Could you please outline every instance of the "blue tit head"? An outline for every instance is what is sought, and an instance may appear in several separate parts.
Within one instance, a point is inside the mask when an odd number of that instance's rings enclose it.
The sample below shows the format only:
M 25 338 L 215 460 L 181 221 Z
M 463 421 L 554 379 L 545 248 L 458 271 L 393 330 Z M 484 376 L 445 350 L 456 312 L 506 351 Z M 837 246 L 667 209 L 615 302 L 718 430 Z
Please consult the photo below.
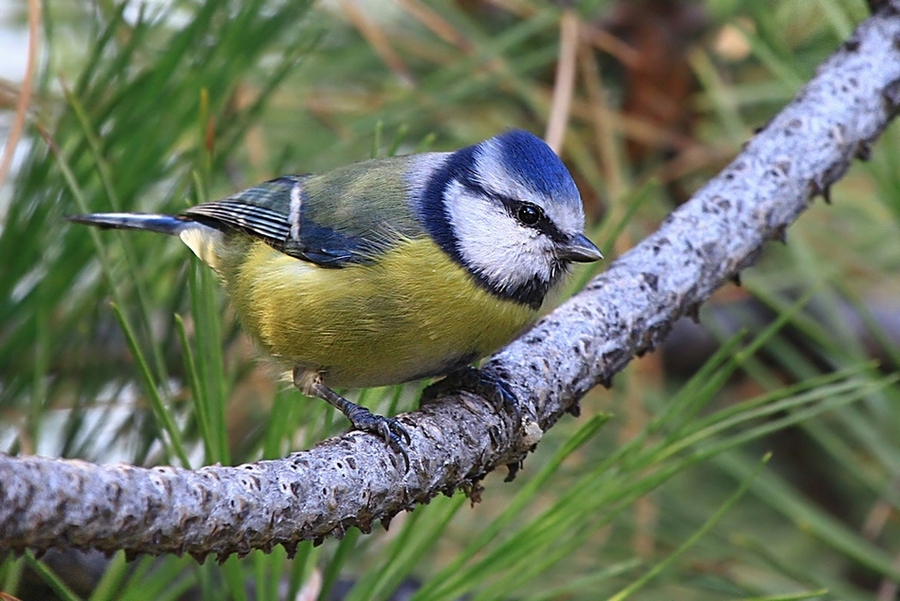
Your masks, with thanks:
M 539 138 L 525 131 L 512 130 L 475 145 L 448 154 L 432 173 L 418 204 L 420 218 L 433 238 L 443 250 L 472 274 L 480 284 L 498 296 L 537 308 L 551 288 L 565 275 L 572 262 L 590 262 L 603 258 L 600 250 L 584 236 L 584 215 L 581 197 L 571 175 L 556 154 Z

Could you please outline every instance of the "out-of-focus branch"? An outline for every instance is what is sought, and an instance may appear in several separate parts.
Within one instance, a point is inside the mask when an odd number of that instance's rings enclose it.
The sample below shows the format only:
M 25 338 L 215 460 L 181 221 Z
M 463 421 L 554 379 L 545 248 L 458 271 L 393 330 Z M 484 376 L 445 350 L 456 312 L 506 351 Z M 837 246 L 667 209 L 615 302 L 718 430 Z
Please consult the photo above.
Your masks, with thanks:
M 755 261 L 767 240 L 779 238 L 816 195 L 822 195 L 845 172 L 854 157 L 865 157 L 900 105 L 900 1 L 880 3 L 879 13 L 866 21 L 819 70 L 814 79 L 747 146 L 729 166 L 665 221 L 658 231 L 615 262 L 578 295 L 545 318 L 527 334 L 490 359 L 484 369 L 503 378 L 521 401 L 522 419 L 468 393 L 454 394 L 399 418 L 411 435 L 409 471 L 394 466 L 392 451 L 374 436 L 355 431 L 284 459 L 232 467 L 212 466 L 193 471 L 166 467 L 147 469 L 124 465 L 104 466 L 75 461 L 0 456 L 0 548 L 31 549 L 70 546 L 149 553 L 186 552 L 196 555 L 242 553 L 283 543 L 291 552 L 299 541 L 339 535 L 352 525 L 368 532 L 374 520 L 386 519 L 436 495 L 472 483 L 496 466 L 518 461 L 551 425 L 597 383 L 606 383 L 635 356 L 655 348 L 681 315 L 690 314 L 719 286 Z

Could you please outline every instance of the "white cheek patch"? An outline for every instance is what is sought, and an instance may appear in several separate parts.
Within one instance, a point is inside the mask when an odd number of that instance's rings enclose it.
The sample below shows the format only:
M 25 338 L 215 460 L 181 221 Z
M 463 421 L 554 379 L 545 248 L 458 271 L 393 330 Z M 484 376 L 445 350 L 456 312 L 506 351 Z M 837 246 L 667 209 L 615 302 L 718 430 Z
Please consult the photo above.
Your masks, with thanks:
M 506 212 L 502 205 L 479 196 L 474 195 L 456 181 L 450 183 L 445 193 L 445 205 L 463 262 L 471 269 L 502 289 L 512 290 L 537 278 L 549 281 L 553 274 L 552 242 L 533 229 L 522 226 Z

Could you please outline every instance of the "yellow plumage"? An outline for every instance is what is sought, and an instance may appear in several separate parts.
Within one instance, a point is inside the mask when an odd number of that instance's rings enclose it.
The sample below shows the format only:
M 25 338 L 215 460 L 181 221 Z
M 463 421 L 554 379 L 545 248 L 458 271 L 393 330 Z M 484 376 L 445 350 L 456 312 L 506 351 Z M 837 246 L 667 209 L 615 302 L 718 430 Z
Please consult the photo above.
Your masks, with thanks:
M 374 264 L 352 264 L 339 269 L 325 268 L 287 256 L 261 241 L 239 234 L 233 234 L 217 248 L 218 266 L 242 323 L 269 353 L 306 370 L 320 372 L 327 386 L 355 388 L 386 385 L 445 373 L 490 353 L 512 340 L 537 314 L 526 305 L 499 299 L 475 283 L 471 275 L 442 252 L 430 239 L 405 240 L 379 257 Z

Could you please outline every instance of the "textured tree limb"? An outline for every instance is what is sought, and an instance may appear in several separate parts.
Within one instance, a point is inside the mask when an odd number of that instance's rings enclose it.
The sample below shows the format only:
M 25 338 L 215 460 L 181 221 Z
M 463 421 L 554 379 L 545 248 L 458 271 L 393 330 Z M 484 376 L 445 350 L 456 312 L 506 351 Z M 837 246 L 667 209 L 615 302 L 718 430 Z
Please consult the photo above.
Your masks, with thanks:
M 656 347 L 680 316 L 694 313 L 716 288 L 756 260 L 766 240 L 783 238 L 786 229 L 818 194 L 825 195 L 855 157 L 866 158 L 872 143 L 900 109 L 900 0 L 880 4 L 879 12 L 861 25 L 790 104 L 751 141 L 733 163 L 668 218 L 657 232 L 612 264 L 584 290 L 488 361 L 485 369 L 503 379 L 521 402 L 522 421 L 508 408 L 497 409 L 470 393 L 456 393 L 399 418 L 411 434 L 409 471 L 394 467 L 392 452 L 378 438 L 355 431 L 282 459 L 231 467 L 212 466 L 193 471 L 168 467 L 146 469 L 124 465 L 103 466 L 80 461 L 0 456 L 0 549 L 42 549 L 71 546 L 144 553 L 187 552 L 201 558 L 214 551 L 220 557 L 283 544 L 291 553 L 299 541 L 340 535 L 353 525 L 368 533 L 374 520 L 385 520 L 440 493 L 471 485 L 496 466 L 519 461 L 540 436 L 597 383 L 606 383 L 635 356 Z

